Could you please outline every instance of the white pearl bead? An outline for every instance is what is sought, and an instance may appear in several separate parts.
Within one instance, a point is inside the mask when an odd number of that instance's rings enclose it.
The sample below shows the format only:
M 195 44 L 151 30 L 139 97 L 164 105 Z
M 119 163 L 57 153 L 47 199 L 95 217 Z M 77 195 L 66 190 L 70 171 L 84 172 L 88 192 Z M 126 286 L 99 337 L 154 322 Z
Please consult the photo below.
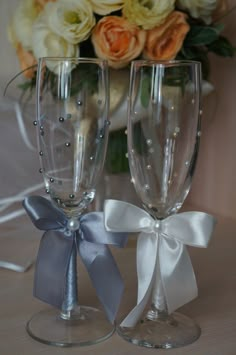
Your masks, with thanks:
M 74 231 L 78 230 L 79 228 L 80 223 L 79 222 L 77 219 L 70 219 L 68 222 L 67 226 L 69 230 Z

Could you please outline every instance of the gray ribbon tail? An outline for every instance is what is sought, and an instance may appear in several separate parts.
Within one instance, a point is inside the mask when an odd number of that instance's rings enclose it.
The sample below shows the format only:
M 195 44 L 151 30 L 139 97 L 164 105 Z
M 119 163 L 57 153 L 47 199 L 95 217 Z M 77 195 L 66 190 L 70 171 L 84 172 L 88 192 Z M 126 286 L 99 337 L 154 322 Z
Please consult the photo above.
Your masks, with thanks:
M 34 289 L 33 293 L 35 297 L 57 308 L 61 308 L 65 294 L 65 285 L 66 275 L 73 246 L 73 238 L 66 238 L 62 232 L 58 231 L 46 231 L 41 240 L 36 263 L 34 281 Z
M 81 257 L 91 279 L 92 283 L 96 290 L 97 295 L 104 308 L 105 311 L 108 318 L 111 323 L 114 323 L 115 318 L 119 307 L 124 289 L 123 281 L 117 266 L 113 257 L 107 245 L 98 244 L 90 243 L 85 240 L 81 240 L 78 244 L 78 249 Z

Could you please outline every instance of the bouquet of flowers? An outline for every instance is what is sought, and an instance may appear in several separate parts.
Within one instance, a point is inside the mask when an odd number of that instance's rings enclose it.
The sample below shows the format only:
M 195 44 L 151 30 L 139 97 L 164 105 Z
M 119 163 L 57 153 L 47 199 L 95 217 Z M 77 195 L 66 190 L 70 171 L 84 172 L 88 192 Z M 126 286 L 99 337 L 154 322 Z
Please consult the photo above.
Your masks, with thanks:
M 201 61 L 204 79 L 208 80 L 210 67 L 208 56 L 209 52 L 213 52 L 218 55 L 228 57 L 233 56 L 235 50 L 227 38 L 222 35 L 223 26 L 219 19 L 228 11 L 226 2 L 221 0 L 85 0 L 20 0 L 8 28 L 9 38 L 16 50 L 22 72 L 28 80 L 20 86 L 24 90 L 34 89 L 35 83 L 36 67 L 38 58 L 46 56 L 61 57 L 99 57 L 107 60 L 111 69 L 118 71 L 129 66 L 130 62 L 135 59 L 141 58 L 159 60 L 184 59 Z M 110 159 L 110 171 L 115 172 L 128 170 L 128 163 L 125 157 L 126 147 L 125 127 L 110 134 L 110 147 L 108 151 L 108 160 Z M 122 156 L 121 160 L 117 159 L 117 154 Z

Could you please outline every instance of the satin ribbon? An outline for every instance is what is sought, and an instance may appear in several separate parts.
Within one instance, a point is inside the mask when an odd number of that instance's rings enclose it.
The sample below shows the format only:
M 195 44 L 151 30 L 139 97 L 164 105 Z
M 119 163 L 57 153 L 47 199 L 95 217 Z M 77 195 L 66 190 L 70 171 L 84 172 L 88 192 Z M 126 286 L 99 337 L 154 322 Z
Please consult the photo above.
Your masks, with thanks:
M 198 247 L 207 247 L 209 241 L 216 221 L 211 215 L 201 212 L 186 212 L 172 215 L 162 220 L 155 220 L 145 211 L 135 206 L 125 202 L 113 200 L 106 200 L 104 206 L 105 226 L 107 231 L 116 232 L 139 232 L 137 247 L 137 259 L 138 289 L 137 304 L 120 325 L 124 327 L 131 327 L 135 325 L 140 318 L 149 299 L 151 292 L 153 292 L 153 302 L 158 309 L 163 310 L 167 308 L 168 313 L 171 313 L 186 303 L 197 297 L 198 291 L 195 276 L 186 245 Z
M 34 296 L 47 303 L 59 308 L 62 306 L 65 294 L 65 287 L 66 275 L 74 242 L 77 246 L 77 249 L 86 268 L 109 320 L 113 322 L 115 318 L 120 302 L 123 291 L 123 283 L 120 274 L 113 257 L 107 245 L 108 244 L 119 247 L 124 247 L 126 241 L 126 237 L 123 233 L 121 234 L 107 232 L 104 227 L 103 213 L 99 212 L 93 212 L 83 215 L 79 220 L 79 228 L 72 233 L 67 227 L 68 220 L 63 212 L 58 209 L 48 200 L 40 196 L 30 196 L 23 201 L 23 205 L 27 212 L 33 223 L 38 229 L 47 231 L 43 235 L 41 240 L 37 258 L 34 282 Z
M 32 261 L 27 262 L 26 265 L 21 265 L 14 263 L 6 261 L 0 260 L 0 268 L 2 268 L 13 271 L 21 273 L 28 271 L 30 269 L 34 262 Z

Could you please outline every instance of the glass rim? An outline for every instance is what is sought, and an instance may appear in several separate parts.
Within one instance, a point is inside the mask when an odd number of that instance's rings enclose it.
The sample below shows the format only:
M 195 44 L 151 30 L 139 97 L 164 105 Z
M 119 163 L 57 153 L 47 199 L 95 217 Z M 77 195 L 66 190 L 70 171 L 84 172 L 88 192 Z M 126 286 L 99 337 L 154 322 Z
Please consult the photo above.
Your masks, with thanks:
M 108 61 L 105 59 L 94 57 L 95 58 L 87 57 L 67 57 L 47 56 L 43 56 L 45 57 L 41 57 L 37 60 L 40 62 L 45 61 L 56 61 L 54 62 L 63 61 L 73 61 L 89 63 L 103 63 L 108 65 Z
M 162 60 L 144 59 L 140 59 L 136 60 L 133 60 L 131 64 L 131 65 L 136 67 L 147 66 L 151 66 L 156 65 L 161 67 L 162 66 L 170 67 L 175 66 L 186 65 L 195 65 L 200 67 L 201 66 L 201 62 L 200 61 L 192 60 L 186 60 L 182 59 L 178 60 L 174 59 L 175 60 Z

